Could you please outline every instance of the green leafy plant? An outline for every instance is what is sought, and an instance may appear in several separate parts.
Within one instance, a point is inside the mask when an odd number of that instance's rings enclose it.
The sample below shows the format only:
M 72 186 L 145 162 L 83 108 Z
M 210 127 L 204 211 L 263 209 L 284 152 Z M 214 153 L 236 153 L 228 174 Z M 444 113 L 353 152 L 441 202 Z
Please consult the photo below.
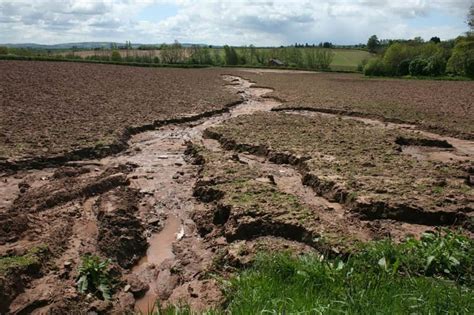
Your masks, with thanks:
M 100 257 L 93 255 L 85 255 L 82 259 L 82 263 L 79 269 L 79 276 L 77 282 L 77 287 L 79 292 L 84 293 L 88 292 L 92 293 L 96 295 L 100 294 L 101 297 L 105 300 L 109 300 L 111 297 L 111 277 L 109 273 L 109 268 L 110 260 L 108 259 L 102 261 Z

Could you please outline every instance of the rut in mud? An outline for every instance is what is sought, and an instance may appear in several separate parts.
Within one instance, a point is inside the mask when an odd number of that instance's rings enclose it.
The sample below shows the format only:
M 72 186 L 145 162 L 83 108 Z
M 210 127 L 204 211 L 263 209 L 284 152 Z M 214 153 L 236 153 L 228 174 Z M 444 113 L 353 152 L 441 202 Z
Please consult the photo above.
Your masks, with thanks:
M 218 141 L 208 138 L 205 130 L 239 115 L 247 115 L 260 111 L 269 111 L 280 105 L 278 101 L 264 96 L 270 89 L 252 87 L 252 83 L 239 77 L 223 76 L 231 88 L 241 95 L 243 102 L 226 112 L 199 120 L 166 126 L 131 137 L 127 152 L 97 160 L 74 162 L 57 169 L 23 171 L 6 177 L 0 187 L 5 197 L 0 200 L 0 206 L 8 210 L 0 230 L 0 256 L 26 256 L 32 247 L 47 243 L 49 254 L 38 254 L 34 264 L 26 269 L 14 269 L 17 274 L 0 280 L 0 288 L 8 288 L 4 296 L 0 296 L 0 313 L 8 311 L 16 314 L 45 312 L 50 311 L 65 312 L 89 310 L 99 313 L 139 310 L 145 314 L 156 300 L 172 303 L 186 301 L 193 309 L 200 310 L 222 302 L 222 294 L 216 281 L 206 276 L 222 255 L 221 249 L 234 258 L 244 242 L 248 249 L 255 245 L 254 241 L 261 238 L 281 237 L 282 247 L 308 250 L 305 246 L 315 247 L 314 242 L 319 235 L 329 232 L 363 241 L 389 235 L 395 238 L 402 237 L 407 233 L 416 234 L 431 227 L 390 220 L 361 221 L 341 204 L 316 195 L 312 188 L 304 185 L 304 178 L 298 167 L 298 160 L 283 154 L 275 154 L 271 157 L 260 157 L 256 154 L 226 150 Z M 305 223 L 305 219 L 289 220 L 283 214 L 280 221 L 267 214 L 241 214 L 216 201 L 226 193 L 215 190 L 217 196 L 207 195 L 215 183 L 208 183 L 201 172 L 206 159 L 190 154 L 197 146 L 216 154 L 222 160 L 243 165 L 258 176 L 250 181 L 257 187 L 266 186 L 273 192 L 295 199 L 309 213 L 308 222 L 314 222 L 314 228 Z M 87 253 L 97 253 L 114 259 L 119 264 L 112 268 L 121 281 L 113 304 L 77 294 L 75 284 L 80 257 Z M 455 149 L 443 148 L 447 153 L 462 156 L 463 147 L 450 139 L 446 139 Z M 207 189 L 205 195 L 195 198 L 198 181 Z M 197 213 L 212 214 L 212 218 L 204 222 L 198 221 Z M 241 257 L 235 265 L 243 264 Z M 338 253 L 338 247 L 329 249 Z M 22 280 L 15 284 L 18 275 Z M 414 147 L 408 142 L 405 147 Z
M 212 252 L 207 249 L 198 235 L 190 216 L 194 209 L 193 189 L 198 167 L 185 161 L 185 151 L 189 142 L 203 143 L 202 134 L 205 129 L 229 118 L 259 110 L 269 110 L 279 104 L 273 100 L 260 98 L 270 90 L 262 89 L 250 89 L 251 83 L 235 77 L 224 76 L 242 97 L 243 103 L 222 114 L 192 122 L 176 125 L 171 125 L 133 136 L 129 142 L 129 149 L 124 153 L 102 159 L 70 163 L 59 169 L 50 169 L 21 171 L 3 178 L 0 190 L 5 193 L 1 205 L 8 209 L 2 218 L 1 255 L 23 257 L 31 247 L 45 243 L 53 247 L 54 254 L 48 263 L 40 265 L 40 271 L 30 276 L 28 270 L 17 270 L 27 274 L 24 281 L 2 293 L 1 313 L 8 310 L 13 313 L 66 310 L 70 310 L 72 301 L 77 299 L 74 281 L 81 256 L 87 253 L 102 253 L 116 260 L 120 266 L 127 290 L 117 294 L 118 305 L 98 301 L 90 310 L 103 311 L 132 309 L 134 303 L 144 313 L 156 299 L 175 301 L 192 297 L 190 304 L 197 309 L 207 308 L 209 301 L 217 303 L 221 296 L 215 282 L 211 280 L 196 282 L 197 277 L 212 261 Z M 1 279 L 0 287 L 13 286 L 14 278 Z M 194 291 L 207 291 L 207 297 L 198 296 Z M 145 231 L 148 236 L 148 250 L 142 236 Z M 80 309 L 86 304 L 76 303 L 75 308 Z M 54 236 L 62 235 L 67 241 Z M 38 288 L 42 288 L 43 293 L 39 293 Z

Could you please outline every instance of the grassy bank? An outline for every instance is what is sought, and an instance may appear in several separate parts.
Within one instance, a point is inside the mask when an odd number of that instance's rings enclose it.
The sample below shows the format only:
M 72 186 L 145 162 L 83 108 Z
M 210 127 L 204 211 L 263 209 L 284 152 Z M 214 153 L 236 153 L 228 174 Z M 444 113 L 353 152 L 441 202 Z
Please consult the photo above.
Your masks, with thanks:
M 465 236 L 449 233 L 425 234 L 420 240 L 410 239 L 398 245 L 388 240 L 369 243 L 362 246 L 356 253 L 345 259 L 329 259 L 322 255 L 308 255 L 296 256 L 289 253 L 261 253 L 256 259 L 252 267 L 243 271 L 225 284 L 227 303 L 224 309 L 217 311 L 211 311 L 207 314 L 451 314 L 472 314 L 474 309 L 473 273 L 474 257 L 474 242 Z M 156 311 L 155 314 L 192 314 L 188 307 L 175 307 Z
M 231 281 L 227 292 L 229 299 L 228 309 L 233 314 L 246 314 L 266 312 L 273 314 L 292 313 L 317 314 L 321 313 L 376 314 L 439 314 L 443 313 L 470 314 L 474 313 L 474 293 L 472 289 L 474 252 L 473 241 L 458 235 L 448 234 L 425 234 L 420 241 L 412 239 L 397 245 L 389 241 L 374 242 L 364 246 L 361 251 L 345 260 L 327 259 L 323 256 L 307 256 L 294 257 L 288 254 L 263 254 L 258 257 L 253 267 Z

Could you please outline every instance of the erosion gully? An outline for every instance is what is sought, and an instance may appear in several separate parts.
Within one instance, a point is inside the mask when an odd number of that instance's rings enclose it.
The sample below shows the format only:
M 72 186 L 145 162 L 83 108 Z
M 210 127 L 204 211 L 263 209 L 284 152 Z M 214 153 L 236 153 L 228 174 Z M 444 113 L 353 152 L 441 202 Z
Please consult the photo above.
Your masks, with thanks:
M 233 107 L 229 112 L 203 119 L 195 122 L 164 126 L 156 130 L 144 132 L 133 136 L 129 143 L 129 148 L 126 152 L 99 160 L 83 161 L 82 165 L 90 165 L 98 171 L 108 167 L 132 163 L 137 166 L 128 176 L 131 187 L 140 190 L 143 196 L 139 209 L 138 216 L 146 228 L 149 246 L 146 253 L 130 271 L 144 283 L 148 284 L 149 288 L 143 296 L 135 301 L 135 309 L 145 314 L 150 310 L 157 299 L 175 301 L 186 300 L 189 296 L 205 294 L 212 295 L 212 288 L 196 283 L 197 276 L 212 262 L 213 254 L 196 231 L 195 225 L 191 218 L 192 211 L 199 205 L 192 196 L 196 178 L 198 171 L 198 167 L 187 161 L 185 152 L 188 142 L 204 146 L 210 150 L 216 151 L 223 150 L 217 141 L 203 138 L 203 130 L 237 116 L 251 114 L 257 111 L 269 111 L 281 104 L 274 99 L 263 97 L 272 90 L 263 88 L 253 88 L 250 81 L 238 77 L 226 75 L 223 79 L 229 82 L 229 89 L 234 89 L 242 96 L 243 102 Z M 310 188 L 303 185 L 300 173 L 293 166 L 274 164 L 261 157 L 240 153 L 239 159 L 273 176 L 278 189 L 296 196 L 305 204 L 323 206 L 334 210 L 321 219 L 330 223 L 336 221 L 347 227 L 347 232 L 365 238 L 369 238 L 361 225 L 348 220 L 345 209 L 341 205 L 317 196 Z M 453 146 L 454 150 L 439 152 L 426 152 L 419 148 L 405 148 L 404 152 L 418 158 L 433 159 L 462 159 L 474 155 L 472 142 L 421 132 L 429 137 L 448 141 Z M 90 197 L 80 205 L 86 215 L 75 223 L 73 229 L 76 236 L 84 235 L 83 240 L 73 240 L 63 257 L 85 245 L 95 246 L 93 241 L 84 242 L 89 237 L 97 237 L 97 223 L 92 219 L 86 219 L 93 216 L 93 206 L 97 201 L 97 197 Z M 4 197 L 0 198 L 0 207 L 6 207 L 13 202 L 22 178 L 17 175 L 9 178 L 0 184 L 0 192 Z M 369 125 L 383 126 L 389 128 L 401 128 L 421 133 L 412 125 L 390 124 L 368 119 L 348 116 L 342 118 L 360 120 Z M 205 309 L 213 298 L 208 295 L 206 299 L 196 299 L 190 302 L 192 307 L 198 309 Z M 53 171 L 46 169 L 30 172 L 30 176 L 36 176 L 40 185 L 42 180 L 51 175 Z M 184 267 L 184 281 L 179 281 L 173 271 L 178 259 Z M 38 279 L 29 286 L 33 288 L 44 288 L 48 280 Z M 284 111 L 289 114 L 310 115 L 330 115 L 321 113 L 301 111 Z M 25 294 L 20 294 L 11 305 L 20 305 L 25 298 Z M 43 304 L 27 309 L 32 312 L 41 312 Z M 403 226 L 406 231 L 417 227 Z M 61 263 L 67 262 L 66 258 L 61 258 Z

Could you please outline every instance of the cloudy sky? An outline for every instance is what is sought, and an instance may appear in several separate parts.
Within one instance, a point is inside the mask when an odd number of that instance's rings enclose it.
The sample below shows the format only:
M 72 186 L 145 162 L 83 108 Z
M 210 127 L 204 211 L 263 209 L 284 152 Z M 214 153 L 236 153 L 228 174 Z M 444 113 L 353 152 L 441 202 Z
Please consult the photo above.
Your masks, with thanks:
M 370 35 L 376 34 L 381 38 L 411 38 L 418 36 L 428 39 L 434 35 L 444 39 L 453 38 L 467 31 L 466 16 L 469 7 L 474 0 L 315 0 L 288 1 L 276 0 L 174 0 L 10 0 L 0 0 L 0 43 L 20 43 L 31 42 L 45 44 L 86 41 L 113 41 L 122 42 L 129 40 L 136 43 L 161 43 L 176 40 L 181 42 L 196 43 L 243 45 L 282 45 L 294 43 L 316 43 L 327 41 L 339 44 L 353 44 L 366 41 Z

